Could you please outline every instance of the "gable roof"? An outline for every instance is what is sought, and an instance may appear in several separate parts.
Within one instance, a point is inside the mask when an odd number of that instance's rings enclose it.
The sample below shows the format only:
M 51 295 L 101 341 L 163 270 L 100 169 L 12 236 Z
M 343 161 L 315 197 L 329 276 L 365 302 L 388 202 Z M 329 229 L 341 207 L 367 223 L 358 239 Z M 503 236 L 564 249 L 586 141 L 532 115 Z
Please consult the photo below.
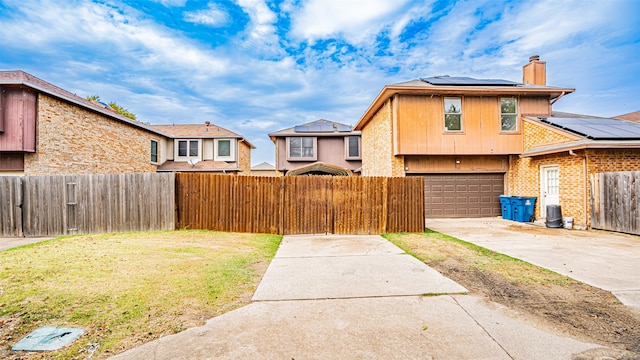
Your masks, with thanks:
M 428 78 L 421 78 L 384 86 L 380 92 L 358 121 L 354 127 L 355 130 L 360 130 L 372 119 L 375 114 L 385 103 L 389 99 L 397 94 L 418 95 L 482 95 L 487 96 L 512 95 L 549 96 L 552 101 L 575 91 L 576 89 L 547 86 L 525 84 L 499 79 L 478 79 L 467 77 L 436 76 Z
M 638 122 L 640 123 L 640 111 L 637 111 L 629 113 L 615 116 L 613 118 L 625 120 L 629 121 Z
M 321 119 L 281 130 L 268 134 L 274 143 L 277 137 L 298 136 L 311 136 L 315 137 L 330 136 L 356 136 L 361 135 L 361 131 L 356 131 L 349 125 L 344 124 L 324 119 Z
M 112 109 L 97 102 L 87 100 L 79 96 L 36 77 L 21 70 L 15 70 L 11 71 L 0 71 L 0 85 L 23 86 L 31 88 L 37 91 L 80 107 L 90 111 L 99 113 L 104 116 L 120 122 L 125 123 L 131 126 L 155 133 L 157 132 L 144 123 L 133 120 L 117 113 Z
M 149 125 L 129 118 L 119 114 L 106 104 L 95 101 L 90 101 L 32 75 L 20 70 L 14 70 L 12 71 L 0 71 L 0 85 L 19 86 L 25 86 L 53 97 L 73 104 L 90 111 L 95 112 L 112 119 L 143 130 L 169 138 L 183 136 L 196 137 L 213 137 L 215 136 L 206 136 L 205 124 L 171 125 Z M 242 139 L 253 149 L 255 146 L 241 136 L 223 128 L 213 125 L 212 128 L 219 129 L 224 135 L 215 137 L 232 137 Z M 174 126 L 174 130 L 169 128 Z
M 267 162 L 263 162 L 259 164 L 252 167 L 251 168 L 252 171 L 276 171 L 275 166 Z
M 551 117 L 525 117 L 526 120 L 531 122 L 550 126 L 555 129 L 564 132 L 577 140 L 572 141 L 541 146 L 532 148 L 524 152 L 521 156 L 526 157 L 536 156 L 582 149 L 613 149 L 636 148 L 640 149 L 640 124 L 622 120 L 577 114 L 554 112 Z

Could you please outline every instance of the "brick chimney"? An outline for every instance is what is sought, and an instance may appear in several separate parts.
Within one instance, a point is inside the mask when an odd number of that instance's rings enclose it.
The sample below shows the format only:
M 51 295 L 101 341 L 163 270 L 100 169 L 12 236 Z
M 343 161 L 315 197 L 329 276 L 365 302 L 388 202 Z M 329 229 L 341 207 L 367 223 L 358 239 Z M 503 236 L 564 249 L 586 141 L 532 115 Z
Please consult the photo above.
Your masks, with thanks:
M 529 57 L 529 63 L 523 66 L 523 84 L 528 85 L 537 85 L 546 86 L 546 62 L 540 61 L 539 55 L 535 55 Z

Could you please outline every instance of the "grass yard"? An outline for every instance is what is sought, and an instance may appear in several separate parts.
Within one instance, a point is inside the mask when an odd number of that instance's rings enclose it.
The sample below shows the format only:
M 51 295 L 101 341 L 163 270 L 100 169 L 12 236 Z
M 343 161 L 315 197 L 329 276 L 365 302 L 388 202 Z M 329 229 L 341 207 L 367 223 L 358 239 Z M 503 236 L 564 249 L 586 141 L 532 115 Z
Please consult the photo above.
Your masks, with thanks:
M 0 358 L 41 359 L 104 358 L 160 337 L 203 324 L 205 320 L 248 303 L 266 267 L 278 248 L 281 237 L 275 235 L 225 233 L 202 231 L 170 231 L 162 232 L 126 233 L 64 237 L 45 242 L 0 252 Z M 11 352 L 10 348 L 23 337 L 40 326 L 80 327 L 86 329 L 86 333 L 70 346 L 60 351 L 43 353 Z

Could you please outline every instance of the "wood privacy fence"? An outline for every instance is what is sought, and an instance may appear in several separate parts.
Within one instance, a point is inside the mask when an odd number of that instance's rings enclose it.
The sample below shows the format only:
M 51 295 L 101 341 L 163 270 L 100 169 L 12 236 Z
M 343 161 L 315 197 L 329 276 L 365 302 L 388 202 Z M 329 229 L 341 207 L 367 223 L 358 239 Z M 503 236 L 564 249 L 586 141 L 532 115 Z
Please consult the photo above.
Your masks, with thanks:
M 161 174 L 76 175 L 68 176 L 0 177 L 0 236 L 56 236 L 60 235 L 151 230 L 166 230 L 175 228 L 175 178 L 173 173 Z
M 622 232 L 633 234 L 640 235 L 640 172 L 615 172 L 613 173 L 600 173 L 591 175 L 591 224 L 592 228 Z
M 264 177 L 230 176 L 192 173 L 181 173 L 176 175 L 176 184 L 178 227 L 192 229 L 205 229 L 223 231 L 286 234 L 330 233 L 335 234 L 378 234 L 388 232 L 419 232 L 424 230 L 424 214 L 423 179 L 419 177 L 395 178 L 369 177 L 340 177 L 314 176 L 270 178 Z

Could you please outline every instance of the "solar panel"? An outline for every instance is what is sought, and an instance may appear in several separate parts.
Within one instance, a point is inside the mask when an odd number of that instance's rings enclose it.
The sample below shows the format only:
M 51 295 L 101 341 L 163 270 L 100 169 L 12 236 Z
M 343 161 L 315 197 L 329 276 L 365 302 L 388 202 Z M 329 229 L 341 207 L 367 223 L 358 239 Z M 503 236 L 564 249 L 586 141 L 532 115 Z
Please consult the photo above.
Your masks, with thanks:
M 332 124 L 312 124 L 308 125 L 299 125 L 294 127 L 294 131 L 296 132 L 305 133 L 317 133 L 334 132 L 334 129 Z
M 433 85 L 440 85 L 463 86 L 515 86 L 520 85 L 519 83 L 506 80 L 498 79 L 476 79 L 468 77 L 461 77 L 439 76 L 434 77 L 424 78 L 420 79 Z
M 349 132 L 351 131 L 351 127 L 346 125 L 338 124 L 336 126 L 338 131 L 341 132 Z
M 573 132 L 595 140 L 640 140 L 640 124 L 627 122 L 615 119 L 599 118 L 562 118 L 550 117 L 548 118 L 541 118 L 542 121 Z

